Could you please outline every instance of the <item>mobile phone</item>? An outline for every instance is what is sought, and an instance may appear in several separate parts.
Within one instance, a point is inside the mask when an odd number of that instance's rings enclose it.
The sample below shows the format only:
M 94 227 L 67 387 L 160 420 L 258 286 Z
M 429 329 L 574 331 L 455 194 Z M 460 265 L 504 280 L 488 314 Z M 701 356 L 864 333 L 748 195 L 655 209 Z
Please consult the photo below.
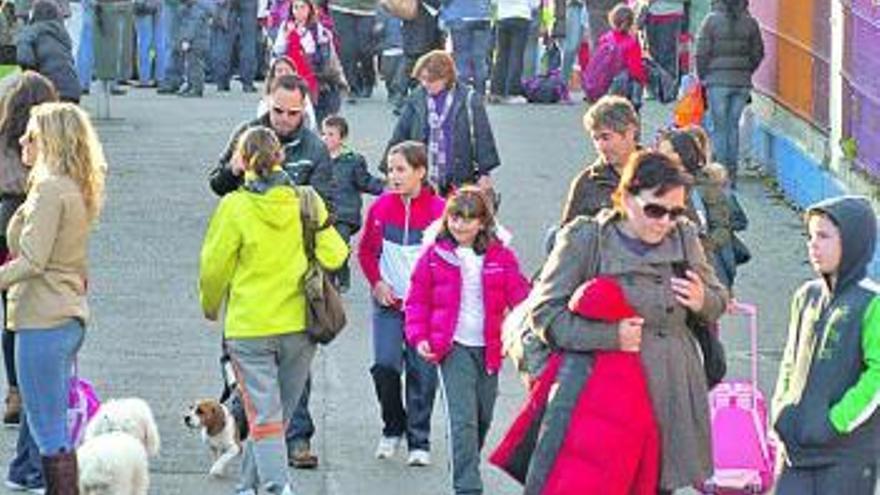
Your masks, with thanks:
M 691 269 L 689 265 L 685 260 L 678 261 L 672 262 L 672 270 L 675 276 L 679 278 L 687 279 L 687 271 Z

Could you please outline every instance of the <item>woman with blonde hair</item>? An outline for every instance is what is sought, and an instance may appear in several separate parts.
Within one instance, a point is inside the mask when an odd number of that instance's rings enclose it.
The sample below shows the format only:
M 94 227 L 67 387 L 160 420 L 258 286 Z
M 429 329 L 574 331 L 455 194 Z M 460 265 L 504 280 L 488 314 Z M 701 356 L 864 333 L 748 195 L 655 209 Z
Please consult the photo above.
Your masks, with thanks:
M 16 332 L 16 367 L 23 404 L 31 433 L 42 457 L 47 494 L 75 494 L 77 484 L 77 460 L 67 429 L 67 403 L 72 366 L 84 338 L 84 328 L 89 316 L 86 291 L 89 232 L 101 212 L 106 164 L 101 146 L 85 112 L 71 103 L 45 103 L 34 108 L 25 132 L 20 139 L 23 165 L 31 168 L 26 200 L 11 218 L 6 233 L 12 260 L 0 267 L 0 290 L 9 290 L 8 316 L 10 328 Z

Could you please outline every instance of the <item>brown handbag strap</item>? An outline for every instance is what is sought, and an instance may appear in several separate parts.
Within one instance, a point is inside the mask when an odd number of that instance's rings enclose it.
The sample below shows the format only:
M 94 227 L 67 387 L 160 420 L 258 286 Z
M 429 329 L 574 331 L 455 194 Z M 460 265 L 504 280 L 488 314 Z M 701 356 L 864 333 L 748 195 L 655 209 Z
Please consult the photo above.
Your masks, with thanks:
M 306 254 L 310 264 L 316 261 L 315 248 L 316 250 L 316 238 L 317 232 L 327 229 L 332 225 L 332 219 L 330 214 L 322 225 L 318 222 L 319 212 L 317 207 L 318 193 L 310 186 L 296 186 L 295 189 L 299 198 L 300 212 L 303 234 L 303 242 Z

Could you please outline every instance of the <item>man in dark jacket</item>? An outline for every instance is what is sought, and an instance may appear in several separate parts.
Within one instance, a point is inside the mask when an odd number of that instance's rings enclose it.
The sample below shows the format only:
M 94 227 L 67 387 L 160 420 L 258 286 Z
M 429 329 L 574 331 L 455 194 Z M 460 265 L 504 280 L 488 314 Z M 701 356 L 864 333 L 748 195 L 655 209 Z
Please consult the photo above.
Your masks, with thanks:
M 233 157 L 239 137 L 246 129 L 257 126 L 265 126 L 275 131 L 285 151 L 283 167 L 295 184 L 313 186 L 331 210 L 335 207 L 336 195 L 331 162 L 326 147 L 318 135 L 303 125 L 304 100 L 309 90 L 298 76 L 286 75 L 276 79 L 267 98 L 268 113 L 254 120 L 243 123 L 235 130 L 220 157 L 218 166 L 210 173 L 210 185 L 213 191 L 219 195 L 224 195 L 237 189 L 244 182 L 243 173 L 230 165 Z
M 561 224 L 566 224 L 580 215 L 593 216 L 602 209 L 611 207 L 611 196 L 620 181 L 622 170 L 630 155 L 637 150 L 640 124 L 638 115 L 629 100 L 619 96 L 603 96 L 586 113 L 583 120 L 585 129 L 590 135 L 599 156 L 595 162 L 584 170 L 572 181 L 566 203 L 563 210 Z
M 47 77 L 54 84 L 62 101 L 79 102 L 81 90 L 72 54 L 72 41 L 64 26 L 60 10 L 56 3 L 48 1 L 39 1 L 33 5 L 30 22 L 18 35 L 16 42 L 17 61 L 22 68 L 36 71 Z
M 744 108 L 751 99 L 752 76 L 764 58 L 764 48 L 760 30 L 756 21 L 748 12 L 748 0 L 713 0 L 713 10 L 701 25 L 697 38 L 696 59 L 698 75 L 706 87 L 709 111 L 713 122 L 711 137 L 715 159 L 727 167 L 730 180 L 734 187 L 738 166 L 739 134 L 738 123 Z
M 254 120 L 243 123 L 235 130 L 220 157 L 219 163 L 210 175 L 210 186 L 215 193 L 222 196 L 237 189 L 244 182 L 243 173 L 231 165 L 239 136 L 247 129 L 257 126 L 264 126 L 274 130 L 285 152 L 283 168 L 296 185 L 312 185 L 332 212 L 335 208 L 337 195 L 331 160 L 326 147 L 318 135 L 303 125 L 304 105 L 308 89 L 304 82 L 297 76 L 285 75 L 274 80 L 267 99 L 268 113 Z M 308 407 L 311 385 L 309 377 L 296 410 L 293 414 L 286 433 L 289 463 L 294 467 L 308 469 L 318 467 L 318 457 L 311 452 L 310 439 L 314 432 L 314 427 Z

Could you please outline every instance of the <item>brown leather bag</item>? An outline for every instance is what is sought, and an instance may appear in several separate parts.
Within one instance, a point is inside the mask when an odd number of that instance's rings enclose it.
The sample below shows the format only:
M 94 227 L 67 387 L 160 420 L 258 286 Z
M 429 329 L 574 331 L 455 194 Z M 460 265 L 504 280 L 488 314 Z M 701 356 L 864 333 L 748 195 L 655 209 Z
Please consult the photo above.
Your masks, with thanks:
M 330 215 L 323 224 L 319 224 L 317 204 L 320 197 L 311 186 L 297 186 L 296 191 L 300 199 L 300 205 L 303 234 L 303 243 L 308 261 L 308 268 L 302 279 L 303 289 L 307 302 L 307 333 L 314 342 L 321 344 L 328 344 L 343 330 L 347 322 L 345 310 L 340 296 L 317 259 L 315 253 L 317 232 L 332 227 Z

